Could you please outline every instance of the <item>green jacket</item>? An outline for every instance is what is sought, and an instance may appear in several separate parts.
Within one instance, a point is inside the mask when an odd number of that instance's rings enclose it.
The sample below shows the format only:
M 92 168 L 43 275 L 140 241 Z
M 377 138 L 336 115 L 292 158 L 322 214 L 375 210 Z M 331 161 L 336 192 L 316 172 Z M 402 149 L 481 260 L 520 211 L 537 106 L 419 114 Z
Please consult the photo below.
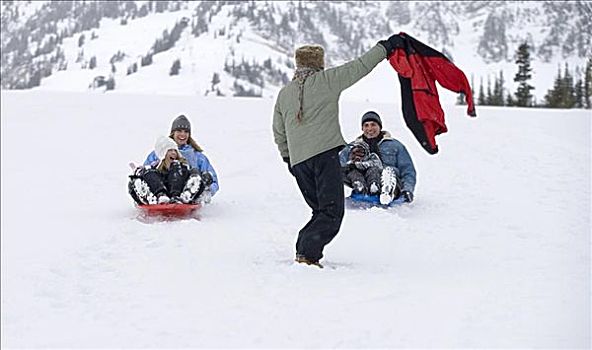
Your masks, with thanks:
M 293 81 L 281 89 L 278 95 L 274 109 L 273 124 L 274 138 L 283 159 L 289 157 L 291 166 L 293 166 L 323 152 L 346 144 L 341 132 L 339 121 L 339 113 L 338 102 L 341 92 L 365 76 L 381 61 L 386 58 L 386 51 L 382 45 L 378 44 L 358 58 L 343 65 L 316 73 L 306 79 L 303 92 L 303 112 L 302 119 L 299 123 L 296 117 L 299 110 L 299 91 L 297 82 Z

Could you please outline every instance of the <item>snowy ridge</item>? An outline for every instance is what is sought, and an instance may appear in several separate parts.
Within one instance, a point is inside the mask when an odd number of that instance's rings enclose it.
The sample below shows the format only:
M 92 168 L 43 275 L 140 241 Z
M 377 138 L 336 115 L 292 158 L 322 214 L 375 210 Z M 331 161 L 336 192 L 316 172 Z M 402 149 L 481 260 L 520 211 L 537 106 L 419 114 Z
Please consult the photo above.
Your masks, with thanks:
M 3 348 L 41 347 L 56 348 L 179 348 L 183 347 L 364 348 L 484 348 L 590 348 L 590 234 L 591 122 L 587 111 L 482 107 L 476 120 L 465 116 L 463 106 L 444 105 L 450 132 L 439 137 L 440 153 L 431 157 L 421 149 L 403 123 L 397 104 L 342 101 L 340 114 L 345 138 L 352 139 L 360 133 L 359 117 L 370 108 L 382 115 L 384 127 L 407 146 L 418 170 L 417 198 L 412 204 L 386 210 L 347 211 L 340 234 L 325 250 L 326 270 L 292 264 L 296 234 L 311 214 L 274 146 L 271 128 L 273 100 L 240 98 L 230 100 L 188 96 L 162 96 L 116 93 L 110 94 L 34 91 L 22 92 L 2 91 L 1 130 L 1 344 Z M 200 213 L 200 220 L 141 223 L 126 191 L 129 161 L 142 162 L 157 137 L 169 131 L 171 119 L 184 112 L 193 122 L 193 135 L 209 157 L 220 176 L 220 191 Z
M 328 66 L 337 65 L 355 57 L 381 39 L 403 30 L 448 55 L 466 74 L 476 91 L 500 72 L 504 71 L 506 93 L 515 91 L 513 79 L 517 69 L 512 56 L 523 41 L 529 42 L 533 50 L 532 56 L 534 95 L 539 102 L 552 85 L 559 64 L 568 63 L 572 71 L 578 66 L 582 69 L 592 46 L 590 35 L 592 8 L 588 2 L 551 2 L 493 1 L 443 2 L 351 2 L 339 3 L 317 2 L 214 2 L 210 3 L 169 1 L 169 11 L 149 14 L 145 17 L 127 18 L 123 26 L 120 18 L 102 18 L 99 28 L 89 29 L 64 39 L 62 45 L 67 61 L 67 70 L 54 70 L 50 76 L 42 79 L 39 89 L 58 91 L 88 91 L 89 84 L 98 76 L 115 76 L 115 90 L 134 93 L 213 95 L 233 96 L 243 89 L 267 98 L 275 96 L 282 85 L 281 80 L 262 73 L 263 82 L 254 82 L 239 74 L 234 76 L 225 71 L 225 66 L 245 62 L 262 66 L 266 60 L 273 74 L 290 79 L 293 72 L 292 57 L 295 46 L 312 42 L 326 45 Z M 189 19 L 191 24 L 171 49 L 154 55 L 154 62 L 129 75 L 126 70 L 134 63 L 138 63 L 165 30 L 170 31 L 181 19 Z M 392 102 L 392 95 L 377 93 L 367 98 L 379 102 Z M 125 53 L 125 59 L 114 64 L 116 72 L 112 74 L 111 57 L 120 50 Z M 182 63 L 179 75 L 169 76 L 172 63 L 178 59 Z M 196 37 L 191 32 L 195 22 L 204 27 L 204 32 Z M 80 68 L 94 56 L 97 62 L 97 69 Z M 375 92 L 389 87 L 385 84 L 375 84 Z M 79 38 L 82 33 L 86 38 L 84 45 L 79 48 Z M 29 12 L 39 7 L 20 5 Z M 77 62 L 81 48 L 84 58 Z M 135 2 L 138 8 L 148 2 Z M 70 22 L 63 20 L 58 25 L 63 26 Z M 215 73 L 220 81 L 213 83 Z M 12 22 L 2 28 L 12 28 Z M 97 37 L 91 41 L 93 31 Z M 36 45 L 28 49 L 35 52 Z

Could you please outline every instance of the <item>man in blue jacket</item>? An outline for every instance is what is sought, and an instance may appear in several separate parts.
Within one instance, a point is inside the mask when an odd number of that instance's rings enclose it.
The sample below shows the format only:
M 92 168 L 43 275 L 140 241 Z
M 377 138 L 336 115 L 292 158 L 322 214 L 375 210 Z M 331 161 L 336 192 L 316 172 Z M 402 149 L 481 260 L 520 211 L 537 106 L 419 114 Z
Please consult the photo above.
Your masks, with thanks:
M 416 181 L 416 172 L 411 157 L 403 144 L 392 137 L 388 131 L 383 131 L 381 119 L 379 115 L 374 111 L 370 111 L 365 113 L 362 117 L 361 123 L 363 134 L 354 141 L 346 146 L 339 154 L 342 167 L 346 167 L 350 157 L 352 146 L 355 142 L 365 142 L 368 146 L 370 150 L 378 155 L 382 162 L 384 167 L 381 180 L 381 191 L 380 200 L 381 204 L 389 204 L 392 200 L 403 196 L 406 202 L 412 202 L 414 197 L 414 192 Z M 351 186 L 345 178 L 346 185 Z

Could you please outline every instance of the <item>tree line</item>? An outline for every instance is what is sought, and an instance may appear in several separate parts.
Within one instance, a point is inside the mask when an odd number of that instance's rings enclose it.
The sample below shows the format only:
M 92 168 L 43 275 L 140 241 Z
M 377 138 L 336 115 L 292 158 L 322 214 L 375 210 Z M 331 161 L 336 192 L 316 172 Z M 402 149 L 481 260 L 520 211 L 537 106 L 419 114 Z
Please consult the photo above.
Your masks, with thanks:
M 493 79 L 493 84 L 488 76 L 486 87 L 481 79 L 476 103 L 480 105 L 501 106 L 536 107 L 555 108 L 582 108 L 591 109 L 592 81 L 592 57 L 587 60 L 584 70 L 576 66 L 575 73 L 571 71 L 567 62 L 559 65 L 553 86 L 546 93 L 542 101 L 536 101 L 531 92 L 536 88 L 530 84 L 532 77 L 532 71 L 530 55 L 530 48 L 527 43 L 523 43 L 517 48 L 516 55 L 517 72 L 512 80 L 517 83 L 516 91 L 510 93 L 504 87 L 505 81 L 502 70 Z M 459 96 L 459 104 L 463 103 L 464 96 Z

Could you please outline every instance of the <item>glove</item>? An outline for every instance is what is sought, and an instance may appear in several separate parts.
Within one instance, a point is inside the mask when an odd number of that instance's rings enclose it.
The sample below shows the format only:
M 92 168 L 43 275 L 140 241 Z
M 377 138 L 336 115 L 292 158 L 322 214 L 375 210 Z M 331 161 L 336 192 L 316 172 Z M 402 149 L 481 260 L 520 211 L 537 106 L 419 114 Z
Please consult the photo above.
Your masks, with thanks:
M 411 203 L 413 201 L 414 197 L 412 192 L 408 191 L 404 191 L 403 190 L 402 195 L 407 203 Z
M 355 162 L 355 167 L 362 171 L 367 169 L 369 165 L 367 164 L 370 162 Z
M 350 153 L 350 157 L 349 155 L 350 160 L 355 160 L 353 161 L 359 160 L 364 157 L 365 153 L 363 149 L 356 147 L 355 149 L 354 147 Z
M 292 168 L 290 164 L 290 160 L 289 157 L 284 157 L 282 158 L 285 163 L 286 161 L 286 163 L 288 167 L 288 169 L 291 175 L 294 176 L 294 174 Z
M 147 165 L 145 166 L 139 166 L 135 168 L 132 175 L 130 175 L 130 178 L 141 178 L 147 171 L 151 169 L 151 167 Z
M 355 163 L 351 160 L 350 160 L 346 162 L 345 167 L 346 170 L 352 170 L 356 168 Z
M 387 53 L 387 58 L 398 48 L 402 48 L 403 46 L 403 40 L 399 34 L 395 34 L 385 40 L 381 40 L 377 43 L 384 47 Z
M 213 182 L 213 177 L 211 173 L 206 171 L 201 174 L 201 178 L 203 182 L 206 187 L 210 186 Z

